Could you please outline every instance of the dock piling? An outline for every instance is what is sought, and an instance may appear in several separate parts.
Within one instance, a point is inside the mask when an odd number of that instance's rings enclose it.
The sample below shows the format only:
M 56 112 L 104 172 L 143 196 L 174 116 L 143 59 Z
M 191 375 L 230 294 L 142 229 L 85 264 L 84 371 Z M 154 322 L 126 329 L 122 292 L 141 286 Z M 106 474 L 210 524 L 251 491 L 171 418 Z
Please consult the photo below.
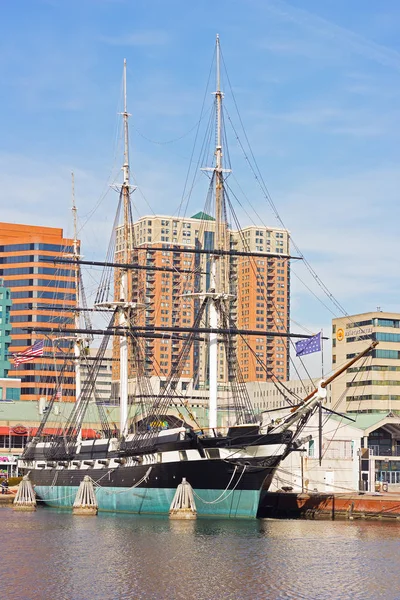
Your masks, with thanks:
M 84 479 L 81 482 L 78 490 L 76 496 L 73 506 L 73 514 L 83 516 L 93 516 L 97 515 L 98 511 L 98 504 L 94 489 L 93 482 L 89 476 L 85 475 Z
M 197 518 L 197 513 L 192 486 L 183 478 L 181 483 L 178 486 L 171 504 L 169 514 L 169 519 L 190 519 L 192 520 Z
M 29 478 L 29 475 L 25 475 L 19 485 L 17 493 L 14 500 L 13 506 L 13 510 L 19 511 L 23 511 L 27 512 L 36 510 L 36 498 L 32 483 Z

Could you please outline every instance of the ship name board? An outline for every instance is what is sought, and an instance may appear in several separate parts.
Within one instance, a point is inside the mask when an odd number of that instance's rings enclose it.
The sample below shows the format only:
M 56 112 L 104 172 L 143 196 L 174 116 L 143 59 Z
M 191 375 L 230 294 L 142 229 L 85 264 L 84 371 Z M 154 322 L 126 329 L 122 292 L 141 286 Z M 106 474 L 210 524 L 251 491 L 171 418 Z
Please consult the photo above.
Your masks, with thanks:
M 372 334 L 373 330 L 373 326 L 366 326 L 368 327 L 359 328 L 355 328 L 346 330 L 345 334 L 346 338 L 355 337 L 357 337 L 363 335 L 368 335 Z

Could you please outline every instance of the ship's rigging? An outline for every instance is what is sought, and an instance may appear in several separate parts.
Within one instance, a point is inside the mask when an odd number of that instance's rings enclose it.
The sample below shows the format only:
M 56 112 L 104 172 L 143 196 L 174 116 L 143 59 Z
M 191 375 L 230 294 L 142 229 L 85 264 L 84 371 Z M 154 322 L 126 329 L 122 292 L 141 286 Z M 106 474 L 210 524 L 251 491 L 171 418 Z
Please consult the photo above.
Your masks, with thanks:
M 36 435 L 26 449 L 20 462 L 24 472 L 32 473 L 38 495 L 55 506 L 71 506 L 74 489 L 89 475 L 96 483 L 103 482 L 97 489 L 100 509 L 166 513 L 171 495 L 180 479 L 188 477 L 202 503 L 202 514 L 213 515 L 214 505 L 223 502 L 219 515 L 230 516 L 256 516 L 261 489 L 267 490 L 276 469 L 284 458 L 308 439 L 300 436 L 310 416 L 318 410 L 321 424 L 327 384 L 341 373 L 341 369 L 300 402 L 284 397 L 292 406 L 289 413 L 266 426 L 259 422 L 247 389 L 243 347 L 247 347 L 282 391 L 284 384 L 255 351 L 253 346 L 254 336 L 283 344 L 300 335 L 289 333 L 289 303 L 280 302 L 287 307 L 286 316 L 279 312 L 272 298 L 271 319 L 253 329 L 237 318 L 238 296 L 236 278 L 239 260 L 248 280 L 254 273 L 259 302 L 268 305 L 268 284 L 276 262 L 289 273 L 290 252 L 265 252 L 259 247 L 253 253 L 240 225 L 227 190 L 226 180 L 231 171 L 224 121 L 220 44 L 216 38 L 216 90 L 214 94 L 214 108 L 205 139 L 215 138 L 211 162 L 202 162 L 209 181 L 204 210 L 196 216 L 196 234 L 190 249 L 184 247 L 190 232 L 182 243 L 161 237 L 160 242 L 149 247 L 133 221 L 131 198 L 134 188 L 130 183 L 129 140 L 125 60 L 123 75 L 123 137 L 124 141 L 123 180 L 118 189 L 118 205 L 113 230 L 94 306 L 90 311 L 78 306 L 74 314 L 74 327 L 46 329 L 47 334 L 72 334 L 75 365 L 84 360 L 89 338 L 100 333 L 102 340 L 85 379 L 69 414 L 49 436 L 46 429 L 58 396 L 55 391 Z M 96 395 L 96 385 L 110 339 L 113 343 L 113 368 L 118 380 L 120 418 L 118 426 L 108 414 L 108 409 Z M 160 385 L 154 390 L 148 358 L 156 371 L 157 356 L 152 351 L 155 341 L 170 342 L 170 369 L 160 369 Z M 85 263 L 78 248 L 75 201 L 73 193 L 74 236 L 73 255 L 61 260 L 74 265 L 76 289 L 82 291 L 80 268 Z M 91 405 L 96 407 L 101 428 L 98 439 L 87 441 L 81 439 L 83 424 Z M 165 316 L 158 325 L 154 316 L 155 306 L 161 302 L 150 283 L 158 276 L 164 283 L 160 293 L 171 301 L 163 306 Z M 201 392 L 207 402 L 208 422 L 198 418 L 190 397 Z M 187 394 L 178 385 L 189 372 L 188 365 L 199 357 L 199 348 L 204 341 L 205 349 L 191 376 L 191 388 Z M 104 328 L 91 327 L 88 317 L 96 312 L 108 320 Z M 342 372 L 376 346 L 375 342 L 343 367 Z M 237 240 L 231 236 L 231 223 L 236 227 Z M 63 371 L 55 389 L 62 387 Z M 179 311 L 186 310 L 181 322 Z
M 251 252 L 246 239 L 242 236 L 243 251 L 232 249 L 229 242 L 228 221 L 232 220 L 240 230 L 239 223 L 227 192 L 226 177 L 231 173 L 230 162 L 224 165 L 224 153 L 229 157 L 224 127 L 223 96 L 220 78 L 220 43 L 217 35 L 216 46 L 216 89 L 214 93 L 215 115 L 214 130 L 215 134 L 214 165 L 202 169 L 211 176 L 204 214 L 211 209 L 214 200 L 215 225 L 213 245 L 193 248 L 175 247 L 171 244 L 152 247 L 138 244 L 135 239 L 131 197 L 135 187 L 130 184 L 129 139 L 126 81 L 126 60 L 124 64 L 124 104 L 122 113 L 124 128 L 124 144 L 123 181 L 119 189 L 119 201 L 111 239 L 105 262 L 83 260 L 79 254 L 76 231 L 76 207 L 73 199 L 74 231 L 74 252 L 72 258 L 57 259 L 58 263 L 75 263 L 76 289 L 83 292 L 80 265 L 103 265 L 104 269 L 96 297 L 94 310 L 83 306 L 84 326 L 80 323 L 80 308 L 75 311 L 75 327 L 68 330 L 75 336 L 74 350 L 77 368 L 77 401 L 65 425 L 59 428 L 59 437 L 53 440 L 50 452 L 52 456 L 67 456 L 78 438 L 88 406 L 94 394 L 96 380 L 110 337 L 119 337 L 119 389 L 120 409 L 119 438 L 124 439 L 130 430 L 139 428 L 147 439 L 158 431 L 150 423 L 157 423 L 172 407 L 184 422 L 182 411 L 186 411 L 191 422 L 201 427 L 189 406 L 189 398 L 181 404 L 176 384 L 182 376 L 184 366 L 194 345 L 206 339 L 208 344 L 205 374 L 209 394 L 209 431 L 216 431 L 218 424 L 218 365 L 223 347 L 226 370 L 226 378 L 237 424 L 257 422 L 257 417 L 251 404 L 237 355 L 237 337 L 247 339 L 252 336 L 287 339 L 306 336 L 279 330 L 262 331 L 239 327 L 232 315 L 234 297 L 230 280 L 230 262 L 236 258 L 245 257 L 249 259 L 249 267 L 259 274 L 255 258 L 282 259 L 286 261 L 296 257 L 268 252 Z M 143 295 L 132 301 L 132 274 L 136 271 L 172 273 L 176 275 L 193 275 L 184 289 L 185 298 L 194 298 L 195 318 L 190 326 L 163 326 L 138 324 L 138 315 L 147 309 L 147 301 Z M 170 339 L 179 343 L 179 351 L 161 390 L 155 394 L 146 371 L 146 339 Z M 140 255 L 159 252 L 165 247 L 174 253 L 192 255 L 191 268 L 156 266 L 147 259 L 145 264 L 140 263 Z M 89 340 L 95 334 L 104 335 L 96 357 L 91 364 L 88 378 L 80 390 L 79 363 Z M 89 310 L 111 312 L 111 317 L 105 329 L 93 329 L 88 319 Z M 129 405 L 133 395 L 129 393 L 129 377 L 133 373 L 135 381 L 134 396 L 141 400 L 136 404 L 134 417 L 129 416 Z M 109 436 L 111 431 L 102 402 L 96 402 L 99 410 L 103 436 Z M 208 277 L 208 289 L 200 290 L 200 282 L 206 273 Z M 268 375 L 277 382 L 277 386 L 283 385 L 270 370 Z M 259 293 L 266 299 L 265 280 Z M 211 138 L 212 120 L 206 137 Z M 262 362 L 250 347 L 256 362 Z M 128 370 L 128 359 L 133 362 L 133 369 Z M 53 330 L 59 334 L 63 331 L 60 327 Z M 51 400 L 50 406 L 55 402 L 55 395 Z

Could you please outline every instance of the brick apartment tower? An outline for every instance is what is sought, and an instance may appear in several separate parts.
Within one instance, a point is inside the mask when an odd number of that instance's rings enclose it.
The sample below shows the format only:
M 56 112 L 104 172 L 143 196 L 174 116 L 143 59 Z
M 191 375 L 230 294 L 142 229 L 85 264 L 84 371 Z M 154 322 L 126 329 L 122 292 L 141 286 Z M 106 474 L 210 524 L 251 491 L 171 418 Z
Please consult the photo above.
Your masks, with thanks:
M 236 299 L 234 303 L 238 328 L 276 332 L 285 332 L 289 330 L 290 314 L 290 281 L 289 236 L 287 230 L 250 226 L 238 231 L 231 231 L 231 248 L 240 251 L 244 251 L 265 253 L 270 252 L 282 256 L 274 257 L 235 257 L 231 262 L 231 290 Z M 244 339 L 238 337 L 238 358 L 245 382 L 260 381 L 268 381 L 272 378 L 255 358 L 250 348 L 275 377 L 284 381 L 289 380 L 289 353 L 288 338 L 276 336 L 249 336 Z
M 203 290 L 209 285 L 209 268 L 207 256 L 173 251 L 179 248 L 212 248 L 214 244 L 215 219 L 203 213 L 199 213 L 192 218 L 178 218 L 170 216 L 144 216 L 134 223 L 134 236 L 139 264 L 163 267 L 172 267 L 178 270 L 192 270 L 194 266 L 199 270 L 199 275 L 153 271 L 130 271 L 130 294 L 132 300 L 147 306 L 137 313 L 136 322 L 141 325 L 174 326 L 191 327 L 198 308 L 200 299 L 189 295 L 185 298 L 185 293 Z M 231 315 L 239 328 L 257 330 L 286 331 L 289 323 L 290 307 L 290 290 L 289 237 L 287 230 L 250 226 L 239 231 L 229 230 L 230 246 L 233 250 L 266 253 L 276 253 L 278 257 L 229 257 L 230 291 L 235 298 L 231 303 Z M 264 365 L 281 380 L 289 380 L 289 353 L 286 338 L 248 336 L 245 342 L 239 338 L 236 349 L 245 382 L 266 381 L 271 378 L 251 353 L 248 346 L 252 348 Z M 148 376 L 159 376 L 165 379 L 177 360 L 182 345 L 182 341 L 166 339 L 141 339 L 145 357 L 145 370 Z M 183 392 L 193 379 L 196 388 L 207 388 L 207 356 L 199 344 L 195 342 L 183 370 L 180 384 Z M 220 343 L 218 379 L 222 386 L 228 376 L 224 351 Z M 122 260 L 122 229 L 117 230 L 116 261 Z M 116 383 L 119 378 L 119 364 L 116 360 L 113 364 L 113 379 Z M 118 360 L 119 352 L 118 337 L 113 339 L 113 356 Z M 117 300 L 119 284 L 116 278 L 115 295 Z M 148 252 L 145 246 L 158 249 Z M 135 377 L 132 369 L 129 376 Z
M 10 313 L 10 319 L 12 323 L 10 353 L 22 352 L 38 340 L 46 336 L 42 333 L 32 333 L 25 330 L 26 327 L 38 326 L 52 328 L 59 325 L 63 328 L 74 327 L 74 313 L 63 310 L 57 311 L 53 307 L 76 307 L 76 300 L 74 270 L 72 266 L 51 263 L 51 259 L 62 257 L 72 253 L 73 240 L 64 238 L 62 229 L 45 227 L 4 223 L 0 223 L 0 275 L 10 290 L 12 303 Z M 59 373 L 64 360 L 55 357 L 50 350 L 49 342 L 45 343 L 44 356 L 14 368 L 12 358 L 9 376 L 21 379 L 21 400 L 37 401 L 42 396 L 50 398 L 55 389 L 55 378 Z M 62 388 L 62 400 L 67 401 L 75 401 L 75 387 L 74 366 L 72 362 L 68 367 Z M 71 341 L 60 339 L 56 343 L 58 347 L 55 354 L 59 355 L 69 351 Z

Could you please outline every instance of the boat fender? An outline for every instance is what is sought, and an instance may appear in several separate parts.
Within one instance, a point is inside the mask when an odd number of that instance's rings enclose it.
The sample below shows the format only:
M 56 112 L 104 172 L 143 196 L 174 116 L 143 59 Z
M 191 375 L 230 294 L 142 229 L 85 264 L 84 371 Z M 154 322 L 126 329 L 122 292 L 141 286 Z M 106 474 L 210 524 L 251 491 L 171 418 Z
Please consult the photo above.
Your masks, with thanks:
M 87 460 L 83 461 L 83 464 L 88 466 L 93 467 L 94 465 L 94 461 L 92 460 Z
M 125 464 L 126 460 L 125 458 L 116 458 L 115 457 L 114 462 L 121 465 Z

